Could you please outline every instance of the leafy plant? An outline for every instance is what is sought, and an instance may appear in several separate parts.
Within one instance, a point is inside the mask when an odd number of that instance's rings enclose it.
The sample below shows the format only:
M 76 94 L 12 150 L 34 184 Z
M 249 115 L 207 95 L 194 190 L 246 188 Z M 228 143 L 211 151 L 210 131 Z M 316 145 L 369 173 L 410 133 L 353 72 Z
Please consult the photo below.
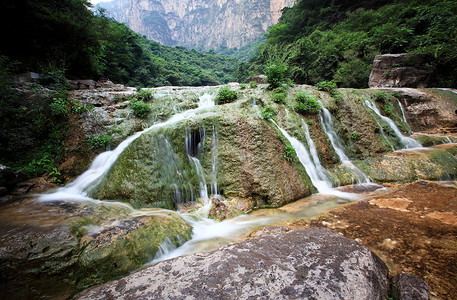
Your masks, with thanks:
M 357 136 L 358 137 L 356 132 L 352 132 L 351 137 L 351 138 L 355 140 L 356 138 L 357 140 Z
M 53 98 L 53 102 L 50 104 L 50 108 L 52 115 L 57 116 L 66 116 L 69 114 L 70 110 L 69 104 L 67 98 L 62 98 L 58 97 L 60 98 Z
M 238 96 L 237 92 L 232 90 L 227 86 L 222 86 L 218 91 L 217 95 L 215 99 L 216 104 L 223 104 L 230 103 L 234 101 L 238 98 Z
M 56 167 L 53 167 L 51 171 L 49 172 L 48 177 L 49 178 L 53 177 L 52 178 L 52 182 L 59 184 L 61 184 L 63 183 L 61 179 L 59 177 L 63 175 L 58 171 Z
M 380 102 L 384 102 L 388 100 L 389 98 L 389 94 L 385 92 L 379 91 L 378 91 L 374 93 L 373 96 L 375 100 L 376 101 Z
M 90 149 L 93 150 L 104 148 L 111 143 L 112 137 L 106 134 L 98 134 L 100 135 L 96 136 L 91 135 L 87 137 L 87 139 Z
M 272 118 L 277 115 L 277 111 L 275 109 L 268 105 L 267 105 L 263 107 L 261 111 L 261 115 L 263 119 L 267 120 L 271 118 Z
M 296 95 L 296 100 L 297 102 L 294 108 L 298 113 L 305 114 L 316 114 L 320 112 L 322 108 L 316 98 L 306 93 L 302 92 L 301 92 Z
M 335 82 L 331 81 L 323 81 L 316 84 L 316 88 L 319 90 L 327 92 L 338 102 L 342 101 L 343 100 L 342 96 L 337 89 L 337 86 Z
M 151 101 L 153 98 L 153 93 L 151 89 L 139 89 L 136 94 L 136 98 L 140 101 L 147 102 Z
M 284 152 L 282 156 L 285 159 L 290 162 L 294 160 L 296 156 L 296 152 L 294 148 L 290 145 L 286 145 L 284 149 Z
M 250 81 L 252 82 L 249 82 L 250 88 L 257 88 L 258 87 L 258 83 L 254 81 Z
M 284 79 L 285 71 L 286 73 L 287 68 L 285 65 L 281 64 L 271 64 L 265 68 L 265 74 L 267 77 L 267 81 L 269 85 L 269 88 L 272 89 L 276 88 L 280 86 Z
M 239 85 L 241 90 L 248 88 L 247 87 L 247 85 L 242 83 L 242 84 Z
M 285 104 L 286 102 L 286 94 L 284 93 L 275 93 L 273 96 L 273 101 L 276 103 L 280 103 Z
M 143 102 L 136 99 L 130 101 L 130 106 L 135 115 L 141 118 L 145 119 L 150 112 L 151 112 L 151 108 L 149 105 L 149 104 Z
M 387 116 L 391 118 L 394 114 L 394 110 L 393 106 L 389 104 L 385 104 L 384 106 L 383 104 L 383 108 L 384 112 L 388 115 Z

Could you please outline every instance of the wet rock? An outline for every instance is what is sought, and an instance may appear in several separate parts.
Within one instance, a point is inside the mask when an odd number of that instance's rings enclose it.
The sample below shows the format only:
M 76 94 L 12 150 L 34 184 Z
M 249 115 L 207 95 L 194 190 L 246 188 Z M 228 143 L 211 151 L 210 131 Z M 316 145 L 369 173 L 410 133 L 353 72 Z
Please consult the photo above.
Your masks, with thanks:
M 398 97 L 405 109 L 405 113 L 408 124 L 413 131 L 420 132 L 429 132 L 445 134 L 454 132 L 457 124 L 457 115 L 455 112 L 457 109 L 457 91 L 449 89 L 424 89 L 402 88 L 389 88 L 384 90 L 396 93 Z
M 76 299 L 122 299 L 157 298 L 180 299 L 185 295 L 187 299 L 246 299 L 250 298 L 281 299 L 301 298 L 310 299 L 387 299 L 389 290 L 388 270 L 385 264 L 372 252 L 362 245 L 323 228 L 312 228 L 303 230 L 294 230 L 281 235 L 267 235 L 224 247 L 208 254 L 196 254 L 165 261 L 121 279 L 88 290 L 76 296 Z
M 133 217 L 117 220 L 109 225 L 99 227 L 81 238 L 82 251 L 79 257 L 79 263 L 76 277 L 80 280 L 77 287 L 82 288 L 107 281 L 126 274 L 141 267 L 152 259 L 158 250 L 160 244 L 166 238 L 177 247 L 186 241 L 191 237 L 192 228 L 184 220 L 174 213 L 169 212 L 158 215 Z
M 392 278 L 392 298 L 395 300 L 426 300 L 430 299 L 430 293 L 428 285 L 424 280 L 410 274 L 401 273 Z
M 13 189 L 18 182 L 17 181 L 16 173 L 9 168 L 3 165 L 0 165 L 0 188 L 2 188 L 3 192 L 2 194 L 0 190 L 0 195 L 5 194 Z
M 215 219 L 222 220 L 235 217 L 242 214 L 247 212 L 253 209 L 253 206 L 251 201 L 239 198 L 231 198 L 226 200 L 219 196 L 212 196 L 211 199 L 212 205 L 211 209 L 209 213 L 209 217 Z
M 127 274 L 139 268 L 152 259 L 165 239 L 177 246 L 191 238 L 192 228 L 174 212 L 156 214 L 151 211 L 151 215 L 141 216 L 132 216 L 130 209 L 125 206 L 56 201 L 36 204 L 31 198 L 13 205 L 3 206 L 0 212 L 0 299 L 47 298 L 108 281 Z
M 440 149 L 440 147 L 436 147 L 414 150 L 402 150 L 378 157 L 369 158 L 359 164 L 360 168 L 375 182 L 412 182 L 416 180 L 448 180 L 457 176 L 457 160 L 451 152 L 457 147 L 456 145 L 449 145 L 449 149 Z
M 389 87 L 426 87 L 435 69 L 434 67 L 426 65 L 429 61 L 429 59 L 426 55 L 416 54 L 409 54 L 404 53 L 400 54 L 384 54 L 376 56 L 373 62 L 373 68 L 370 75 L 369 82 L 370 88 Z

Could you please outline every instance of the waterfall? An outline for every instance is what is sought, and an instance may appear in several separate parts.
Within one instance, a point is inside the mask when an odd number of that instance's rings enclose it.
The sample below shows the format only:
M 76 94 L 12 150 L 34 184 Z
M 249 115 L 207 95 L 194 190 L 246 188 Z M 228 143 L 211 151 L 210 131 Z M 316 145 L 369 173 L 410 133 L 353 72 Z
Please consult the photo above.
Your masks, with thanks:
M 213 123 L 212 131 L 213 129 L 212 138 L 212 173 L 211 194 L 214 195 L 218 195 L 217 176 L 217 164 L 218 154 L 217 150 L 218 144 L 218 135 L 215 127 Z
M 324 194 L 328 194 L 336 196 L 345 199 L 349 199 L 353 200 L 359 197 L 353 194 L 337 191 L 333 189 L 331 180 L 328 178 L 326 170 L 321 165 L 316 151 L 312 151 L 312 158 L 304 145 L 298 140 L 290 135 L 283 129 L 273 120 L 270 119 L 272 123 L 276 125 L 281 132 L 291 144 L 294 149 L 295 150 L 300 162 L 305 169 L 313 185 L 317 189 L 319 193 Z M 307 141 L 310 145 L 310 148 L 315 150 L 314 144 L 308 134 Z
M 271 120 L 277 127 L 290 143 L 295 150 L 300 162 L 304 167 L 307 173 L 310 178 L 312 183 L 317 189 L 319 193 L 330 194 L 332 191 L 332 185 L 326 173 L 322 172 L 323 169 L 317 168 L 309 154 L 309 153 L 305 146 L 299 141 L 295 138 L 291 136 L 283 129 L 273 120 Z
M 205 130 L 199 131 L 201 130 L 194 130 L 186 129 L 186 153 L 190 161 L 195 167 L 197 175 L 199 181 L 200 193 L 200 198 L 204 200 L 206 205 L 208 198 L 208 192 L 205 178 L 203 169 L 200 160 L 196 157 L 200 154 L 202 146 L 202 142 L 204 139 L 206 134 Z
M 327 172 L 323 166 L 321 165 L 315 145 L 310 135 L 309 129 L 307 124 L 301 118 L 306 140 L 306 141 L 308 145 L 309 151 L 311 155 L 312 161 L 320 177 L 325 179 L 325 181 L 330 183 L 331 181 L 328 179 Z
M 319 104 L 321 105 L 322 111 L 319 115 L 320 122 L 325 133 L 328 137 L 330 141 L 332 146 L 339 158 L 341 162 L 351 173 L 355 175 L 357 183 L 369 183 L 370 181 L 365 173 L 364 173 L 351 162 L 344 152 L 344 148 L 341 141 L 340 137 L 336 134 L 331 114 L 323 105 L 319 100 Z
M 408 124 L 405 113 L 404 109 L 400 101 L 397 98 L 397 103 L 399 107 L 402 114 L 402 116 L 403 122 L 407 125 L 409 132 L 408 130 L 408 134 L 411 134 L 411 130 Z
M 404 136 L 393 121 L 389 118 L 382 115 L 377 107 L 375 103 L 372 99 L 365 99 L 365 105 L 371 109 L 380 119 L 387 123 L 395 134 L 399 139 L 403 147 L 407 149 L 417 148 L 421 148 L 423 146 L 422 145 L 413 139 L 409 137 Z
M 40 195 L 38 199 L 42 201 L 65 200 L 94 200 L 87 196 L 92 187 L 99 183 L 99 182 L 115 162 L 119 156 L 129 145 L 143 134 L 152 130 L 176 123 L 194 116 L 200 111 L 210 108 L 214 105 L 213 95 L 205 94 L 200 97 L 199 107 L 194 109 L 187 110 L 172 116 L 171 118 L 164 122 L 155 124 L 146 129 L 131 136 L 118 145 L 114 150 L 104 152 L 98 155 L 88 169 L 71 183 L 51 194 Z

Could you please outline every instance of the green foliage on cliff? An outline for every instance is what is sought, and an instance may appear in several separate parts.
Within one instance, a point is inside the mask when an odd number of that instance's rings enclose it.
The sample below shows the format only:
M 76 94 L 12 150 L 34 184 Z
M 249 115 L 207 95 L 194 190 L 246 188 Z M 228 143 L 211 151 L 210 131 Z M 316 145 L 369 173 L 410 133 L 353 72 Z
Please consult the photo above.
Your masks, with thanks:
M 100 77 L 109 78 L 112 82 L 136 86 L 189 85 L 213 85 L 226 83 L 234 80 L 238 62 L 235 58 L 190 50 L 180 47 L 167 47 L 146 39 L 130 30 L 127 26 L 105 16 L 102 9 L 94 15 L 89 9 L 91 4 L 86 0 L 23 0 L 19 1 L 3 1 L 0 5 L 0 26 L 5 29 L 0 54 L 20 63 L 18 72 L 32 71 L 41 73 L 54 72 L 62 69 L 67 77 L 98 79 Z
M 308 93 L 301 92 L 296 95 L 296 100 L 297 102 L 294 108 L 298 113 L 305 114 L 316 114 L 320 112 L 322 108 L 316 98 Z
M 218 91 L 217 95 L 215 99 L 216 104 L 223 104 L 230 103 L 234 101 L 238 98 L 238 96 L 237 92 L 232 90 L 227 86 L 222 86 Z
M 278 61 L 284 63 L 288 68 L 286 75 L 298 83 L 315 84 L 322 81 L 334 80 L 340 87 L 366 88 L 374 55 L 385 53 L 400 53 L 407 52 L 428 54 L 437 68 L 434 86 L 457 87 L 457 72 L 454 66 L 457 64 L 457 2 L 450 0 L 419 1 L 419 0 L 384 1 L 310 0 L 301 0 L 292 8 L 286 8 L 278 24 L 271 26 L 266 36 L 266 40 L 259 48 L 250 69 L 254 73 L 259 73 L 267 66 Z

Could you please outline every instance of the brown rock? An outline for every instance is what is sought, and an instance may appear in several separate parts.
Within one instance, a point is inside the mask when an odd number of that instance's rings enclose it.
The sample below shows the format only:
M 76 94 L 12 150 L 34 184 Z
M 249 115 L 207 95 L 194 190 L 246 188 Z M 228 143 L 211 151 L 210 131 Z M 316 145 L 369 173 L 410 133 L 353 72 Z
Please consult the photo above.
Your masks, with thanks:
M 427 87 L 428 82 L 435 68 L 431 66 L 427 66 L 428 59 L 427 56 L 419 54 L 409 54 L 404 53 L 400 54 L 385 54 L 376 56 L 373 62 L 373 68 L 370 75 L 369 82 L 369 88 L 392 87 Z

